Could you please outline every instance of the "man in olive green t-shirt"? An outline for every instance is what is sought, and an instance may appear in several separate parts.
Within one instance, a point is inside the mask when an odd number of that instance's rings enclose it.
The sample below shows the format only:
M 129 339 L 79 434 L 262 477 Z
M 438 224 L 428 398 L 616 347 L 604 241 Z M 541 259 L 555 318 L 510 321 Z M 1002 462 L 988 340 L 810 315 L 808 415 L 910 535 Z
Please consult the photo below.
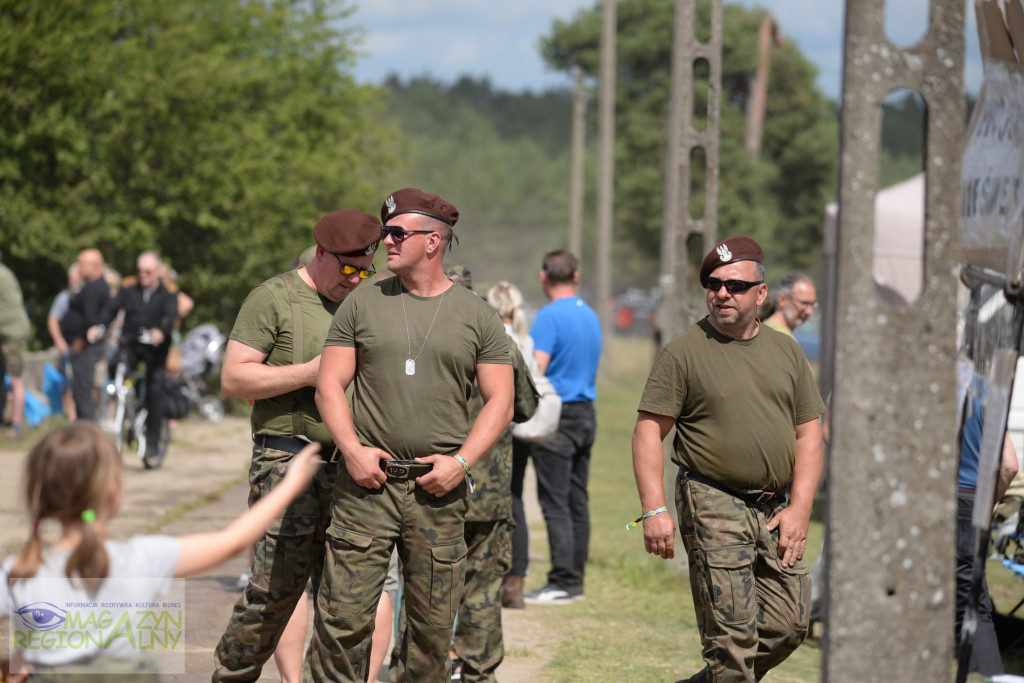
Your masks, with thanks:
M 809 619 L 810 577 L 803 557 L 812 503 L 821 473 L 823 455 L 819 416 L 825 410 L 804 354 L 794 339 L 758 323 L 755 312 L 765 297 L 763 251 L 753 239 L 741 235 L 721 241 L 705 258 L 699 273 L 710 315 L 671 341 L 656 358 L 641 400 L 633 440 L 634 470 L 641 502 L 645 549 L 666 559 L 674 556 L 675 523 L 667 511 L 663 480 L 662 441 L 675 426 L 673 461 L 680 467 L 676 483 L 676 504 L 681 534 L 690 566 L 690 579 L 706 667 L 687 681 L 725 683 L 758 680 L 788 657 L 805 638 Z M 791 500 L 785 505 L 785 488 L 791 485 Z
M 513 371 L 504 329 L 495 311 L 464 287 L 455 285 L 444 275 L 443 256 L 453 237 L 458 211 L 449 201 L 414 188 L 406 188 L 390 194 L 381 210 L 388 267 L 397 275 L 352 294 L 340 307 L 325 342 L 316 392 L 317 404 L 345 462 L 337 476 L 322 586 L 315 604 L 314 633 L 303 677 L 315 681 L 366 681 L 375 604 L 382 589 L 392 548 L 397 546 L 402 571 L 407 627 L 399 648 L 407 681 L 442 681 L 450 678 L 449 645 L 464 582 L 467 548 L 463 533 L 467 499 L 474 489 L 472 470 L 507 427 L 513 415 Z M 475 380 L 485 405 L 471 424 L 468 414 L 468 400 Z M 392 460 L 416 460 L 413 466 L 396 465 Z M 354 383 L 351 404 L 344 392 Z
M 314 228 L 315 253 L 306 265 L 273 277 L 252 290 L 239 311 L 226 348 L 221 378 L 223 395 L 252 400 L 253 455 L 250 470 L 250 507 L 282 478 L 290 461 L 309 441 L 321 442 L 324 464 L 305 493 L 299 496 L 256 545 L 251 575 L 215 652 L 214 681 L 251 681 L 259 678 L 263 666 L 273 654 L 310 578 L 315 592 L 319 584 L 337 464 L 332 458 L 334 444 L 315 404 L 315 386 L 324 339 L 339 304 L 364 280 L 374 275 L 373 258 L 380 239 L 380 223 L 373 215 L 346 208 L 323 216 Z M 284 681 L 298 680 L 302 656 L 282 646 L 292 660 L 277 662 Z

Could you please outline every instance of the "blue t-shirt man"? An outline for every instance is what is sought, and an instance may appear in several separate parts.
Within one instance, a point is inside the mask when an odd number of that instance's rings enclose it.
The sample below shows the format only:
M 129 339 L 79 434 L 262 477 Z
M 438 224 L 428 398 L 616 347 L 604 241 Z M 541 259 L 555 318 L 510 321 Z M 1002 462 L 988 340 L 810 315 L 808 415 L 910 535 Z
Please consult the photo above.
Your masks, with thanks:
M 590 525 L 587 489 L 590 455 L 596 431 L 596 416 L 593 402 L 597 398 L 596 377 L 602 345 L 601 326 L 597 314 L 575 294 L 579 282 L 578 261 L 569 251 L 556 251 L 545 257 L 540 277 L 542 286 L 550 302 L 539 311 L 530 333 L 535 345 L 534 358 L 537 372 L 549 378 L 563 402 L 558 431 L 552 441 L 532 443 L 531 454 L 537 476 L 538 497 L 546 523 L 551 557 L 551 566 L 546 585 L 523 597 L 528 603 L 555 604 L 582 598 L 584 569 L 588 554 Z
M 545 373 L 564 403 L 597 400 L 596 373 L 602 346 L 601 326 L 597 315 L 578 295 L 552 301 L 538 312 L 530 332 L 536 350 L 551 356 Z

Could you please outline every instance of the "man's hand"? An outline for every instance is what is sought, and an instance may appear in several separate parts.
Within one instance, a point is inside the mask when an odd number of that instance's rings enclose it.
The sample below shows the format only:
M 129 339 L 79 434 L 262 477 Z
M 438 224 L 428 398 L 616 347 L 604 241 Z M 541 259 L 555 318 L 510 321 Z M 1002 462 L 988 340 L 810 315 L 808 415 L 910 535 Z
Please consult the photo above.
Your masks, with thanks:
M 466 471 L 456 458 L 448 455 L 435 454 L 415 459 L 418 461 L 432 464 L 433 468 L 430 472 L 417 478 L 415 483 L 428 493 L 440 497 L 445 495 L 457 487 L 466 476 Z
M 306 382 L 305 386 L 315 387 L 317 382 L 322 354 L 302 364 L 307 376 Z
M 782 559 L 782 567 L 791 568 L 803 557 L 806 544 L 809 523 L 809 512 L 805 513 L 791 506 L 779 511 L 768 523 L 767 527 L 769 531 L 779 530 L 779 554 Z
M 643 520 L 644 539 L 646 551 L 651 554 L 657 555 L 665 559 L 673 559 L 674 553 L 675 523 L 670 513 L 666 511 L 647 518 Z
M 344 455 L 345 466 L 350 475 L 359 486 L 370 489 L 380 489 L 387 480 L 386 474 L 381 470 L 379 462 L 382 459 L 391 460 L 395 459 L 391 455 L 380 449 L 371 447 L 359 446 L 358 448 Z

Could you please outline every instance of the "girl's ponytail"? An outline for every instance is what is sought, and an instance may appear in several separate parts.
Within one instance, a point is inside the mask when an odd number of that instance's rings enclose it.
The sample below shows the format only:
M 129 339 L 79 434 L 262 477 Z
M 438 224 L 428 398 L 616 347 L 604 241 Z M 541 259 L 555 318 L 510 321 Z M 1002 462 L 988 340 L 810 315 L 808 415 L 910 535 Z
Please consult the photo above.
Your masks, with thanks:
M 81 513 L 83 522 L 80 542 L 69 557 L 65 569 L 65 574 L 74 582 L 79 579 L 91 595 L 96 593 L 109 572 L 109 558 L 103 540 L 97 532 L 95 526 L 95 511 L 88 509 Z
M 11 571 L 10 576 L 11 579 L 17 579 L 28 578 L 35 575 L 42 561 L 42 552 L 43 546 L 39 530 L 39 521 L 37 518 L 33 524 L 32 533 L 24 548 L 18 557 Z

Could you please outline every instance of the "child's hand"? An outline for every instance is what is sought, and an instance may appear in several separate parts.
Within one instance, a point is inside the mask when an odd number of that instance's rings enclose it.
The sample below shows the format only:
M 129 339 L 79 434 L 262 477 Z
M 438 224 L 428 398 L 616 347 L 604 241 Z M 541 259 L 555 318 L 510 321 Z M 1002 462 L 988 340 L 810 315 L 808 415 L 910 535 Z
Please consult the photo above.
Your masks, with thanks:
M 296 479 L 304 484 L 309 482 L 324 463 L 319 454 L 321 447 L 321 443 L 313 442 L 302 449 L 291 461 L 288 465 L 285 478 L 291 478 Z

